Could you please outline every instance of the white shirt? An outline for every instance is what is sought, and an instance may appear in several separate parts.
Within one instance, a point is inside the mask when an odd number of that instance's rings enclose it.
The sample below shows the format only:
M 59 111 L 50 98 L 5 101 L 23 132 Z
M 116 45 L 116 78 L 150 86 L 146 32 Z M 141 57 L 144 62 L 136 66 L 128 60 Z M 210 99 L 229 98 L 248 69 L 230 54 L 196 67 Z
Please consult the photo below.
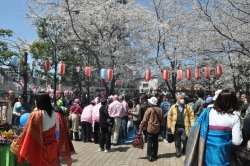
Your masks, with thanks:
M 16 112 L 16 108 L 17 108 L 22 105 L 21 104 L 20 102 L 16 102 L 14 105 L 13 110 L 13 114 L 14 114 L 18 113 Z
M 2 115 L 3 117 L 0 117 L 3 122 L 1 123 L 6 124 L 4 123 L 12 124 L 12 113 L 11 102 L 6 103 L 8 104 L 8 105 L 8 111 L 6 106 L 2 106 L 1 109 L 0 113 L 2 110 Z M 6 119 L 6 115 L 7 117 L 7 122 Z M 1 113 L 0 115 L 1 116 Z
M 209 117 L 209 125 L 215 126 L 228 127 L 232 128 L 232 141 L 234 145 L 240 145 L 243 139 L 242 136 L 241 125 L 240 120 L 238 116 L 234 114 L 226 114 L 228 113 L 223 114 L 219 113 L 213 108 L 210 110 Z
M 52 116 L 50 117 L 47 113 L 46 111 L 42 110 L 42 115 L 43 127 L 43 131 L 46 131 L 50 129 L 56 125 L 56 130 L 57 130 L 59 129 L 57 120 L 56 115 L 56 114 L 53 110 L 52 112 Z

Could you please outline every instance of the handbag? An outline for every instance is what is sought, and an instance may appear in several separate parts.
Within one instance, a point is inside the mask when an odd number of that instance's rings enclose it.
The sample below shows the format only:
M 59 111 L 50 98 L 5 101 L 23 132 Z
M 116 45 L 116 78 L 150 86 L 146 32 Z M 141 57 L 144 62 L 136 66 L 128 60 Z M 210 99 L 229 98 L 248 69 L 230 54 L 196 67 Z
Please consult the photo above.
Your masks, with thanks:
M 13 154 L 18 155 L 19 146 L 21 135 L 21 133 L 17 138 L 13 139 L 13 140 L 10 146 L 10 150 Z
M 174 140 L 174 135 L 170 132 L 172 131 L 167 131 L 166 135 L 167 133 L 167 139 L 168 143 L 172 143 Z
M 160 123 L 160 132 L 159 130 L 158 134 L 162 133 L 163 129 L 162 121 L 160 119 L 155 109 L 152 107 L 155 112 L 155 113 L 157 116 Z

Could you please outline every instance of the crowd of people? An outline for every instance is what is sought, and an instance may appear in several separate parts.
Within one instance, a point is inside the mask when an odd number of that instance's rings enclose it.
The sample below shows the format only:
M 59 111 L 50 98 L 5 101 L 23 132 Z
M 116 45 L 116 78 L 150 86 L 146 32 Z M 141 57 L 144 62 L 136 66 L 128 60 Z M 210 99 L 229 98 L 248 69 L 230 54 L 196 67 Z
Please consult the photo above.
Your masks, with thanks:
M 72 164 L 71 153 L 75 151 L 71 141 L 74 137 L 75 141 L 92 142 L 99 145 L 98 151 L 107 153 L 113 150 L 110 146 L 117 146 L 121 143 L 125 142 L 129 139 L 128 132 L 133 129 L 134 135 L 139 132 L 144 134 L 145 140 L 147 144 L 147 160 L 152 161 L 158 159 L 158 149 L 159 135 L 161 135 L 164 142 L 168 143 L 169 137 L 173 135 L 177 158 L 187 154 L 183 165 L 188 165 L 192 166 L 197 165 L 238 165 L 249 166 L 250 160 L 249 150 L 250 146 L 250 98 L 243 93 L 226 90 L 217 90 L 214 95 L 205 95 L 204 91 L 199 90 L 194 97 L 188 97 L 183 93 L 176 93 L 175 97 L 169 93 L 162 95 L 157 94 L 149 98 L 145 93 L 126 102 L 124 96 L 112 95 L 107 98 L 102 93 L 96 97 L 86 106 L 82 108 L 80 102 L 75 93 L 67 104 L 70 111 L 67 117 L 62 113 L 61 107 L 62 102 L 57 100 L 57 104 L 52 108 L 50 96 L 45 93 L 39 93 L 35 95 L 35 111 L 31 111 L 26 96 L 22 95 L 18 96 L 18 102 L 15 103 L 12 111 L 14 119 L 12 124 L 19 125 L 20 116 L 25 113 L 31 112 L 30 116 L 24 129 L 21 137 L 18 158 L 19 163 L 26 159 L 32 165 L 37 165 L 37 161 L 43 165 L 59 165 L 59 156 L 61 156 L 68 166 Z M 9 91 L 5 98 L 13 102 L 13 91 Z M 60 133 L 56 138 L 56 130 Z M 36 145 L 36 149 L 32 148 Z M 81 136 L 79 133 L 81 129 Z

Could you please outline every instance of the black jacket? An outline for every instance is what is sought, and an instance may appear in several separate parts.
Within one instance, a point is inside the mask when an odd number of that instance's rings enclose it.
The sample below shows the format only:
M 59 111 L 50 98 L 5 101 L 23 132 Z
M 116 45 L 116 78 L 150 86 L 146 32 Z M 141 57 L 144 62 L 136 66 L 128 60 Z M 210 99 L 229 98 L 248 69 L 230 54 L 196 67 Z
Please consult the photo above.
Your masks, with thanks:
M 106 106 L 101 106 L 99 110 L 99 127 L 104 127 L 102 128 L 107 127 L 108 127 L 108 122 L 111 122 L 109 121 L 113 122 L 114 120 L 114 118 L 110 117 L 108 113 L 108 107 Z
M 242 133 L 243 137 L 243 141 L 241 145 L 244 146 L 247 144 L 248 140 L 250 140 L 250 117 L 247 116 L 244 120 L 243 123 Z

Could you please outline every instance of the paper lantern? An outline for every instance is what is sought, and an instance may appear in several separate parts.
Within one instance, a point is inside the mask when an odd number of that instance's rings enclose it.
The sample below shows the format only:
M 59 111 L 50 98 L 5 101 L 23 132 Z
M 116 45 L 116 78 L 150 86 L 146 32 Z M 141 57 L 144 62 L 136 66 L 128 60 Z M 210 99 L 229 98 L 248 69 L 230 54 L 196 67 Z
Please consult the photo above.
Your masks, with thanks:
M 64 62 L 60 62 L 59 65 L 58 72 L 60 76 L 61 74 L 61 76 L 65 74 L 65 63 Z
M 69 90 L 65 90 L 64 93 L 64 95 L 70 95 L 71 93 L 71 91 Z
M 191 69 L 187 69 L 186 74 L 186 76 L 187 80 L 191 80 L 192 76 L 192 70 Z
M 192 86 L 191 85 L 190 90 L 194 90 L 194 86 Z
M 18 64 L 18 57 L 14 55 L 11 57 L 11 64 L 16 67 Z
M 56 93 L 56 99 L 58 99 L 61 95 L 59 90 L 57 90 Z
M 76 66 L 76 71 L 79 72 L 80 72 L 80 66 Z
M 136 88 L 137 88 L 137 84 L 134 84 L 133 87 Z
M 151 71 L 150 70 L 146 70 L 144 74 L 144 80 L 146 81 L 150 81 L 151 79 Z
M 92 73 L 92 70 L 90 66 L 87 66 L 85 69 L 85 74 L 87 78 L 91 77 Z
M 112 69 L 108 69 L 107 72 L 107 80 L 110 81 L 113 79 L 113 70 Z
M 43 64 L 44 71 L 47 72 L 50 70 L 50 61 L 49 60 L 45 60 Z
M 103 87 L 103 82 L 101 81 L 99 85 L 101 86 L 99 87 Z
M 132 73 L 134 77 L 136 74 L 136 70 L 133 70 Z
M 196 68 L 195 71 L 195 77 L 197 80 L 201 78 L 201 72 L 199 68 Z
M 105 69 L 101 69 L 100 72 L 100 78 L 102 79 L 106 79 L 107 75 L 107 70 Z
M 183 73 L 182 70 L 178 69 L 177 74 L 177 79 L 178 81 L 182 81 L 183 77 Z
M 122 81 L 120 80 L 121 79 L 117 80 L 117 85 L 120 86 L 122 85 Z
M 210 78 L 210 69 L 207 65 L 205 68 L 205 78 Z
M 169 74 L 168 70 L 163 70 L 162 75 L 162 80 L 167 81 L 168 81 L 169 75 Z
M 222 74 L 222 66 L 221 65 L 217 65 L 216 68 L 216 74 L 217 76 L 221 76 Z

